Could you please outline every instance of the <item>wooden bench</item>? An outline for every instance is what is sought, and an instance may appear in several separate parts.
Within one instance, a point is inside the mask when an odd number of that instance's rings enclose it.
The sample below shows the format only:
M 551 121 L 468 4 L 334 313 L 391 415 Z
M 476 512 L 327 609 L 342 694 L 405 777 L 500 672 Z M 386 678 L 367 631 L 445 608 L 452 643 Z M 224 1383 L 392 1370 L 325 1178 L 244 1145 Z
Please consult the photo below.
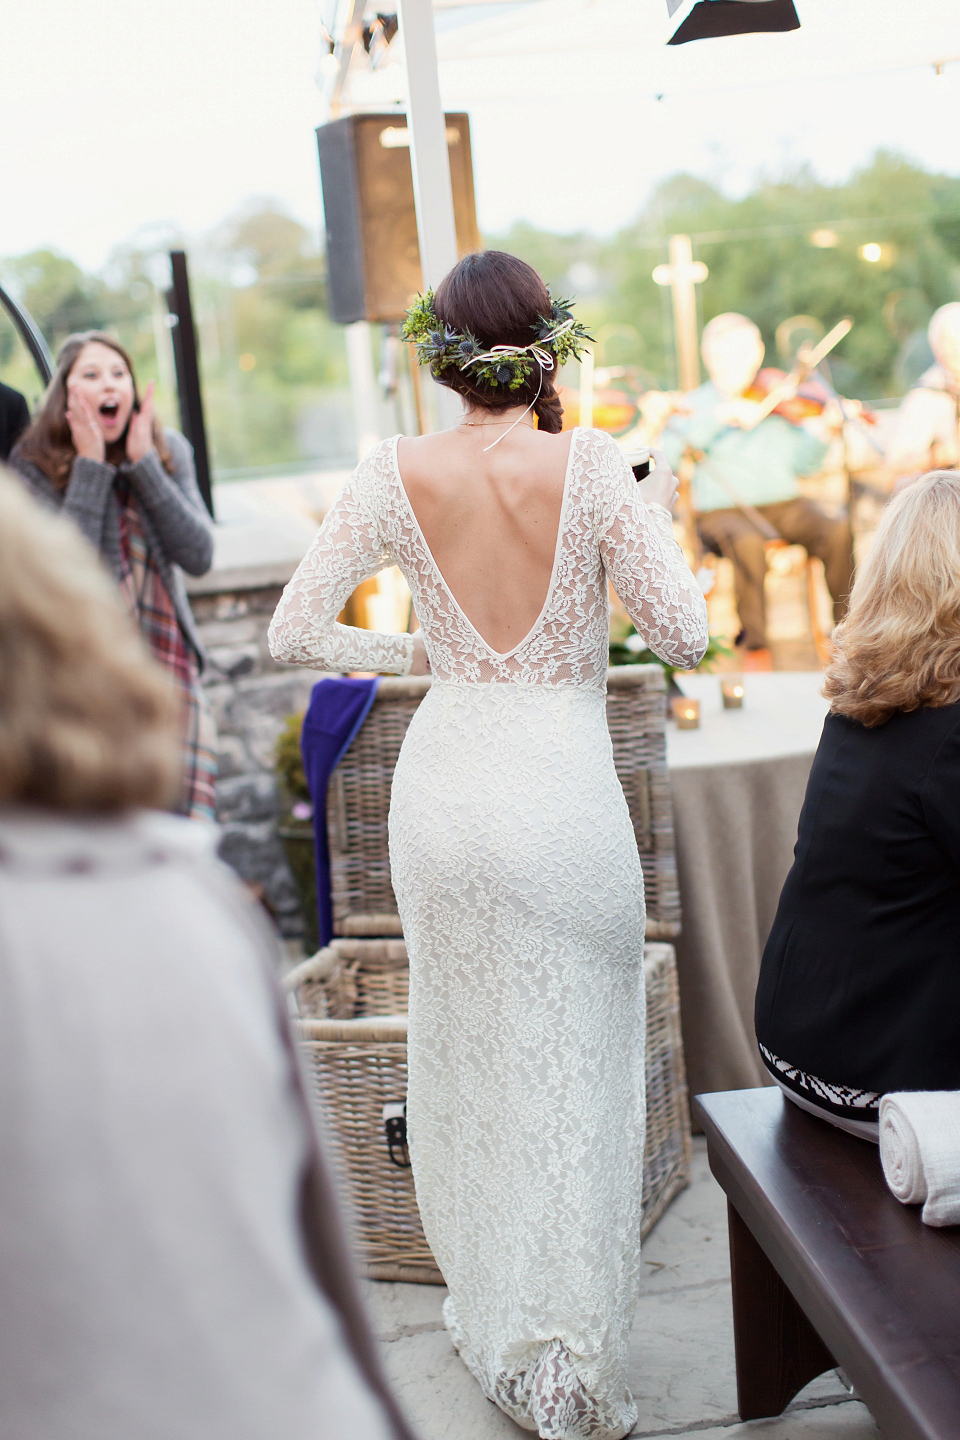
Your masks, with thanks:
M 841 1366 L 889 1440 L 960 1440 L 960 1228 L 934 1229 L 922 1225 L 918 1208 L 899 1205 L 884 1183 L 877 1147 L 848 1135 L 791 1105 L 775 1087 L 697 1096 L 693 1110 L 706 1135 L 711 1170 L 727 1194 L 739 1413 L 743 1420 L 777 1415 L 807 1382 L 836 1365 Z

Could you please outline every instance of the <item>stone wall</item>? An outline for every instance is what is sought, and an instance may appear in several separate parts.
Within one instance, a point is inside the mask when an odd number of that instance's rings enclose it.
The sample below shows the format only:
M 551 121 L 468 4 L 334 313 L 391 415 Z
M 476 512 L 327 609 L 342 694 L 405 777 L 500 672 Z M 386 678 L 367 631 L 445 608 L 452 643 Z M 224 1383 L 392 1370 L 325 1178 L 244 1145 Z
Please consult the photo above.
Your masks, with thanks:
M 302 920 L 296 890 L 275 828 L 281 803 L 272 767 L 275 741 L 288 715 L 305 709 L 318 672 L 275 664 L 267 650 L 265 632 L 293 566 L 226 573 L 191 582 L 191 603 L 209 659 L 203 682 L 217 723 L 220 752 L 217 813 L 223 832 L 220 854 L 244 879 L 260 887 L 284 937 L 296 940 L 302 933 Z

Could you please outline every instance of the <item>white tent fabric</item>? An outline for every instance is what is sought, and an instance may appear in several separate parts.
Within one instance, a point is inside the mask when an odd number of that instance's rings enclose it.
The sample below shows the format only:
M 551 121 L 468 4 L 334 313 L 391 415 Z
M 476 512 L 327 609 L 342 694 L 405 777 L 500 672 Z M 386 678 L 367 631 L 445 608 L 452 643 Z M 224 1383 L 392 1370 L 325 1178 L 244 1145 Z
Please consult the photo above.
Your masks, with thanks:
M 494 93 L 505 99 L 529 82 L 529 61 L 580 77 L 579 94 L 591 90 L 599 97 L 625 86 L 634 97 L 671 93 L 719 93 L 771 87 L 797 81 L 895 71 L 960 59 L 960 37 L 955 0 L 925 0 L 920 8 L 901 0 L 851 0 L 839 7 L 834 0 L 797 0 L 802 29 L 794 32 L 738 36 L 665 49 L 665 41 L 677 25 L 667 17 L 664 0 L 541 0 L 443 32 L 439 45 L 442 74 L 448 84 L 473 87 L 487 101 Z M 470 78 L 456 74 L 459 66 Z
M 879 147 L 902 150 L 932 167 L 955 170 L 955 116 L 960 98 L 960 37 L 955 0 L 843 0 L 797 0 L 802 29 L 784 34 L 739 36 L 667 48 L 665 41 L 674 28 L 664 0 L 535 0 L 531 3 L 448 8 L 448 0 L 440 0 L 437 17 L 440 82 L 446 107 L 471 111 L 481 224 L 490 231 L 521 215 L 550 228 L 608 230 L 631 219 L 655 180 L 681 169 L 709 175 L 734 192 L 745 189 L 761 170 L 771 173 L 807 160 L 827 179 L 841 179 Z M 403 69 L 388 59 L 378 70 L 351 76 L 350 101 L 369 108 L 403 102 Z

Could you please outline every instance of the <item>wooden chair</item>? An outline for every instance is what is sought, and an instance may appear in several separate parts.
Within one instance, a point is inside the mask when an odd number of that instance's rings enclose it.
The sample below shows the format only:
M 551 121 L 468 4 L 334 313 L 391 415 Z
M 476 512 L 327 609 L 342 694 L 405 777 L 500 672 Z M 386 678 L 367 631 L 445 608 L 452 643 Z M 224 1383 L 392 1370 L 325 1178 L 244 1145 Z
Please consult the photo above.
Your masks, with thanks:
M 697 1096 L 693 1110 L 706 1135 L 711 1169 L 728 1196 L 728 1206 L 739 1414 L 742 1420 L 776 1416 L 811 1379 L 839 1364 L 885 1434 L 894 1440 L 958 1440 L 960 1425 L 960 1227 L 937 1230 L 922 1225 L 917 1207 L 902 1207 L 885 1186 L 876 1145 L 852 1137 L 791 1104 L 776 1087 Z

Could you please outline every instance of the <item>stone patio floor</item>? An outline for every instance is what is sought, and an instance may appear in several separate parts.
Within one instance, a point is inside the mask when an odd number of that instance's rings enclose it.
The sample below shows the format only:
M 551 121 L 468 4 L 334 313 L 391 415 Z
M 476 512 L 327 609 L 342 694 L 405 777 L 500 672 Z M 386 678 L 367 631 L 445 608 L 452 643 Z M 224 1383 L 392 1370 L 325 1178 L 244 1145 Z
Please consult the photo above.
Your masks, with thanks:
M 880 1433 L 867 1410 L 832 1373 L 810 1383 L 779 1419 L 742 1423 L 737 1419 L 725 1197 L 708 1170 L 705 1141 L 695 1138 L 692 1185 L 676 1199 L 645 1242 L 641 1292 L 633 1333 L 628 1379 L 640 1411 L 636 1437 L 695 1437 L 699 1440 L 741 1440 L 879 1440 Z M 364 1282 L 365 1294 L 391 1380 L 420 1440 L 517 1440 L 525 1434 L 485 1398 L 453 1350 L 439 1314 L 446 1291 L 440 1287 Z

